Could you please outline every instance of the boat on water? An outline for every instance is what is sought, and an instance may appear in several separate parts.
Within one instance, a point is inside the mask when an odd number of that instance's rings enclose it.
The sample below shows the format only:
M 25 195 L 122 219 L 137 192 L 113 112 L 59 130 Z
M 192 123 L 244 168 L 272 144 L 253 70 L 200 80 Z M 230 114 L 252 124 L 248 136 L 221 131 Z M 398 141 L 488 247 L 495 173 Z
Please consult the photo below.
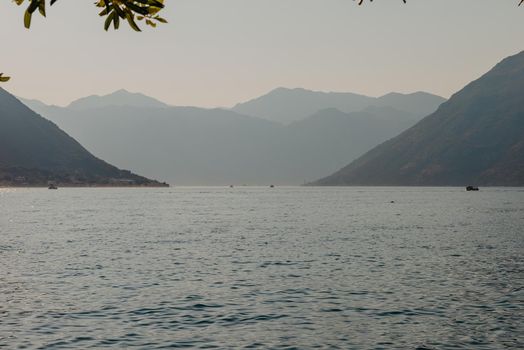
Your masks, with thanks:
M 48 189 L 51 190 L 56 190 L 59 188 L 55 185 L 57 184 L 51 183 L 48 185 Z
M 471 186 L 467 186 L 466 189 L 466 191 L 479 191 L 479 188 L 477 187 Z

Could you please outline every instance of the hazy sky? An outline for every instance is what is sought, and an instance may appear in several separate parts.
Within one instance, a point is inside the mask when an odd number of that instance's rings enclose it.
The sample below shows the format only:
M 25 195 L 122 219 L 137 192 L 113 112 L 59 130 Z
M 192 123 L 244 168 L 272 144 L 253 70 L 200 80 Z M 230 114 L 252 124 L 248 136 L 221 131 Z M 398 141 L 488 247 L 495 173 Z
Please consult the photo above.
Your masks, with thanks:
M 59 0 L 48 12 L 47 20 L 35 14 L 31 31 L 23 29 L 23 9 L 6 0 L 0 3 L 0 70 L 12 76 L 12 81 L 3 86 L 17 95 L 62 105 L 82 96 L 108 93 L 121 88 L 142 92 L 174 105 L 227 106 L 258 96 L 278 86 L 297 87 L 327 91 L 350 91 L 375 96 L 392 91 L 409 92 L 424 90 L 446 97 L 486 71 L 504 57 L 524 50 L 524 7 L 517 7 L 518 0 L 409 0 L 406 6 L 399 0 L 378 0 L 359 7 L 351 0 L 167 0 L 163 15 L 171 23 L 136 34 L 126 26 L 115 32 L 105 32 L 93 0 Z

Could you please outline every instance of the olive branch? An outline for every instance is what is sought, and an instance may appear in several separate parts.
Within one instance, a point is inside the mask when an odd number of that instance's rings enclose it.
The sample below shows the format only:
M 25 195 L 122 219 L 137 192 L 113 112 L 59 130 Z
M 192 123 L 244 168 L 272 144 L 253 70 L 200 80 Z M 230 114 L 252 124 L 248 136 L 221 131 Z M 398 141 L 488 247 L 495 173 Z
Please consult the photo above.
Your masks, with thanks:
M 142 31 L 136 21 L 143 21 L 147 26 L 156 27 L 158 23 L 167 23 L 167 21 L 158 14 L 164 7 L 164 0 L 96 0 L 94 4 L 103 10 L 98 14 L 106 19 L 104 25 L 106 31 L 110 28 L 112 23 L 114 29 L 118 29 L 121 20 L 127 21 L 128 25 L 135 31 Z M 57 0 L 13 0 L 18 6 L 28 3 L 24 16 L 24 26 L 29 29 L 31 25 L 32 16 L 38 10 L 41 16 L 46 17 L 47 1 L 50 7 L 55 4 Z

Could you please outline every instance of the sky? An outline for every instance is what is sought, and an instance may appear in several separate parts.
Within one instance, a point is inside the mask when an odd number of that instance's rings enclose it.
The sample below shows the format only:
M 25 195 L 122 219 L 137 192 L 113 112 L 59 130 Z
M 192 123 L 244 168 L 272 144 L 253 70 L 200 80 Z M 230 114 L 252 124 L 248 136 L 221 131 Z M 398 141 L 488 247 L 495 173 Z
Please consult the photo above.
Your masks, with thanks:
M 65 105 L 78 98 L 94 94 L 106 94 L 122 88 L 135 92 L 141 92 L 173 105 L 190 105 L 206 107 L 228 107 L 261 95 L 277 87 L 300 87 L 314 90 L 354 92 L 377 97 L 392 91 L 405 93 L 425 91 L 448 97 L 469 82 L 484 73 L 503 58 L 524 50 L 524 6 L 518 7 L 518 0 L 410 0 L 404 5 L 401 0 L 379 0 L 360 6 L 349 0 L 168 0 L 163 15 L 170 23 L 138 33 L 124 25 L 117 31 L 105 32 L 93 0 L 59 0 L 48 10 L 46 20 L 35 14 L 30 31 L 23 27 L 23 8 L 5 0 L 0 3 L 0 70 L 13 78 L 9 83 L 1 86 L 18 96 L 37 99 L 49 104 Z

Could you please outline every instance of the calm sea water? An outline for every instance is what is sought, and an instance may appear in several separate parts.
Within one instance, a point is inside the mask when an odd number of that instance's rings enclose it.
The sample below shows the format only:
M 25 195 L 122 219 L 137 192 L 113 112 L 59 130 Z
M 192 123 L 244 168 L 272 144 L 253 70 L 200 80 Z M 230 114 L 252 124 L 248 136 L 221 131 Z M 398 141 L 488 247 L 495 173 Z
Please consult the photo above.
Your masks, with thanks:
M 11 349 L 124 348 L 156 349 L 173 348 L 232 349 L 524 349 L 524 189 L 483 189 L 475 193 L 458 188 L 235 188 L 113 189 L 0 189 L 0 347 Z

